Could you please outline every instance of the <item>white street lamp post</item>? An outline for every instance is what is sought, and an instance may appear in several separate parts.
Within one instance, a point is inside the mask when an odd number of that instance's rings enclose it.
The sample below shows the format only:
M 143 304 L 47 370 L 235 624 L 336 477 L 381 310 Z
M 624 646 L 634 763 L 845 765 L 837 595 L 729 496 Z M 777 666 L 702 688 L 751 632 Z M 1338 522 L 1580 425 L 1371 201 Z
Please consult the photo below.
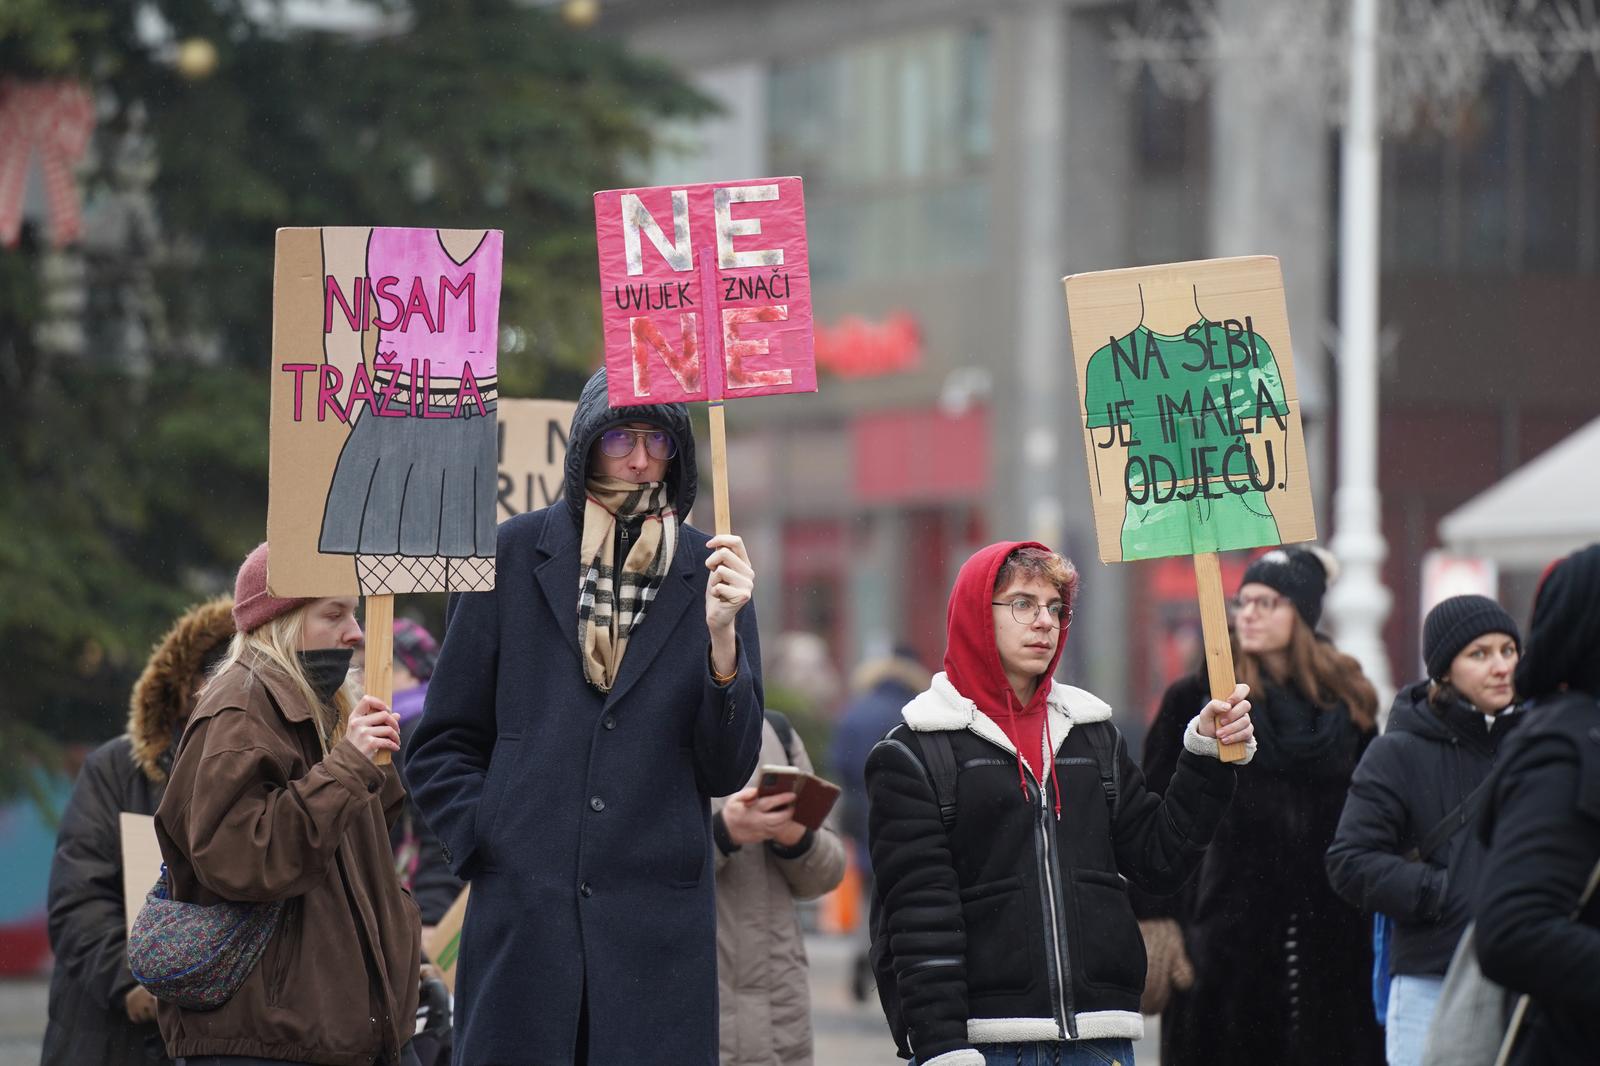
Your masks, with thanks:
M 1335 495 L 1336 533 L 1331 546 L 1345 568 L 1343 576 L 1329 591 L 1329 610 L 1341 648 L 1357 659 L 1385 702 L 1393 689 L 1388 657 L 1382 641 L 1382 626 L 1392 607 L 1392 595 L 1381 581 L 1381 567 L 1387 553 L 1380 522 L 1381 512 L 1377 476 L 1378 406 L 1378 336 L 1380 184 L 1377 41 L 1379 0 L 1353 0 L 1350 14 L 1348 112 L 1342 135 L 1340 209 L 1339 314 L 1342 343 L 1338 356 L 1339 418 L 1338 436 L 1339 482 Z

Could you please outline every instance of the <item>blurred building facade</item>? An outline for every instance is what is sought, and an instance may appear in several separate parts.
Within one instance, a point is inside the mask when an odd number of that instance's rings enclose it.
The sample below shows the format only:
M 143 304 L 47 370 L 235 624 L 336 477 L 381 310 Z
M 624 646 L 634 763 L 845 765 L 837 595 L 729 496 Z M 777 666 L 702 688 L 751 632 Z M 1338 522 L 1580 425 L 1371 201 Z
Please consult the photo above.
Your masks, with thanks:
M 730 408 L 734 516 L 767 574 L 760 599 L 765 632 L 804 629 L 824 635 L 841 668 L 903 639 L 935 666 L 942 652 L 945 594 L 968 551 L 992 539 L 1033 537 L 1063 548 L 1083 571 L 1083 590 L 1064 673 L 1108 698 L 1137 730 L 1168 681 L 1194 664 L 1199 635 L 1188 560 L 1105 566 L 1097 558 L 1060 277 L 1074 272 L 1224 255 L 1274 253 L 1283 263 L 1321 535 L 1331 534 L 1336 221 L 1337 141 L 1318 100 L 1261 88 L 1248 67 L 1219 70 L 1200 101 L 1175 100 L 1110 58 L 1116 28 L 1134 18 L 1133 4 L 1049 0 L 819 0 L 730 4 L 720 0 L 606 0 L 598 28 L 684 71 L 723 108 L 717 118 L 670 132 L 675 148 L 647 170 L 649 184 L 793 173 L 804 176 L 822 380 L 819 396 L 749 400 Z M 1599 394 L 1578 309 L 1600 307 L 1597 82 L 1590 67 L 1538 98 L 1507 71 L 1469 108 L 1385 145 L 1383 319 L 1389 331 L 1381 391 L 1386 578 L 1397 600 L 1386 634 L 1397 677 L 1415 672 L 1420 556 L 1436 544 L 1437 518 L 1593 415 Z M 1224 560 L 1230 590 L 1245 559 Z

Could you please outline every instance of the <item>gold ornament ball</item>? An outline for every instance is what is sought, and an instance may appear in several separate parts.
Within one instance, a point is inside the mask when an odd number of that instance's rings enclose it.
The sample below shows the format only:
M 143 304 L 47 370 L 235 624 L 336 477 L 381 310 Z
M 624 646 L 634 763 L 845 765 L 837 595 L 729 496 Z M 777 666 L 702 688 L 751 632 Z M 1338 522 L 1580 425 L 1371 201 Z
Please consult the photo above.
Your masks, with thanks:
M 599 17 L 600 5 L 599 0 L 565 0 L 562 7 L 562 16 L 568 25 L 578 28 L 587 28 L 593 25 Z
M 181 42 L 178 47 L 176 62 L 177 69 L 186 78 L 192 80 L 202 80 L 210 76 L 215 70 L 218 64 L 218 53 L 214 44 L 208 39 L 201 37 L 191 37 Z

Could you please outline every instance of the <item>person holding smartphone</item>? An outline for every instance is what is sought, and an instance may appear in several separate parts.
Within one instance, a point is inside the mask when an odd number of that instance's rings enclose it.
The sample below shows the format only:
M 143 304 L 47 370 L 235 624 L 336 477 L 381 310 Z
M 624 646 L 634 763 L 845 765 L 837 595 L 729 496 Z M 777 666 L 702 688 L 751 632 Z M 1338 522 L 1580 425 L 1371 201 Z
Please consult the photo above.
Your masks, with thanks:
M 809 775 L 813 768 L 803 743 L 783 714 L 768 710 L 762 734 L 761 764 L 748 787 L 714 804 L 713 829 L 715 853 L 721 1066 L 810 1066 L 813 1060 L 808 963 L 795 901 L 814 899 L 835 888 L 843 878 L 846 861 L 844 843 L 830 827 L 813 829 L 796 819 L 792 775 L 771 773 L 768 766 L 789 766 Z

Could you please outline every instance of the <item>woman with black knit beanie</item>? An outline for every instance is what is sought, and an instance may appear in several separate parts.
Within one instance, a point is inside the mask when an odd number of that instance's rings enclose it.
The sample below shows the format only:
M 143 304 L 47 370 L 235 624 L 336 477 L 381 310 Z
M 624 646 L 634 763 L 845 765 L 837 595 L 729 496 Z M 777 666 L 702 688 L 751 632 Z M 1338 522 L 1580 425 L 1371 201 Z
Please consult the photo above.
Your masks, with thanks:
M 1356 770 L 1334 842 L 1325 856 L 1330 883 L 1350 905 L 1386 916 L 1392 931 L 1383 1018 L 1389 1066 L 1417 1066 L 1422 1060 L 1426 1037 L 1452 956 L 1471 915 L 1473 895 L 1484 852 L 1473 826 L 1487 792 L 1492 767 L 1510 731 L 1527 717 L 1517 713 L 1512 680 L 1521 649 L 1520 630 L 1500 604 L 1484 596 L 1464 595 L 1447 599 L 1430 610 L 1423 627 L 1423 650 L 1428 677 L 1404 688 L 1396 696 L 1384 734 L 1371 744 Z
M 1234 601 L 1234 658 L 1238 680 L 1250 686 L 1259 752 L 1239 773 L 1236 798 L 1197 874 L 1182 894 L 1165 900 L 1134 895 L 1151 961 L 1144 1010 L 1162 1013 L 1162 1056 L 1167 1066 L 1210 1066 L 1217 1063 L 1293 1063 L 1297 1066 L 1377 1066 L 1384 1061 L 1383 1039 L 1370 1000 L 1370 921 L 1332 892 L 1322 859 L 1335 831 L 1355 767 L 1375 733 L 1377 696 L 1358 663 L 1316 632 L 1326 588 L 1338 571 L 1333 558 L 1321 549 L 1284 548 L 1271 550 L 1249 565 Z M 1145 741 L 1143 767 L 1151 788 L 1164 791 L 1177 763 L 1184 723 L 1210 688 L 1203 670 L 1170 686 Z
M 1489 846 L 1476 904 L 1476 947 L 1485 976 L 1532 998 L 1509 1060 L 1515 1066 L 1593 1063 L 1600 1044 L 1600 902 L 1592 888 L 1600 863 L 1600 543 L 1567 556 L 1547 571 L 1535 600 L 1527 652 L 1517 669 L 1516 682 L 1530 715 L 1508 746 L 1484 814 L 1482 829 Z

